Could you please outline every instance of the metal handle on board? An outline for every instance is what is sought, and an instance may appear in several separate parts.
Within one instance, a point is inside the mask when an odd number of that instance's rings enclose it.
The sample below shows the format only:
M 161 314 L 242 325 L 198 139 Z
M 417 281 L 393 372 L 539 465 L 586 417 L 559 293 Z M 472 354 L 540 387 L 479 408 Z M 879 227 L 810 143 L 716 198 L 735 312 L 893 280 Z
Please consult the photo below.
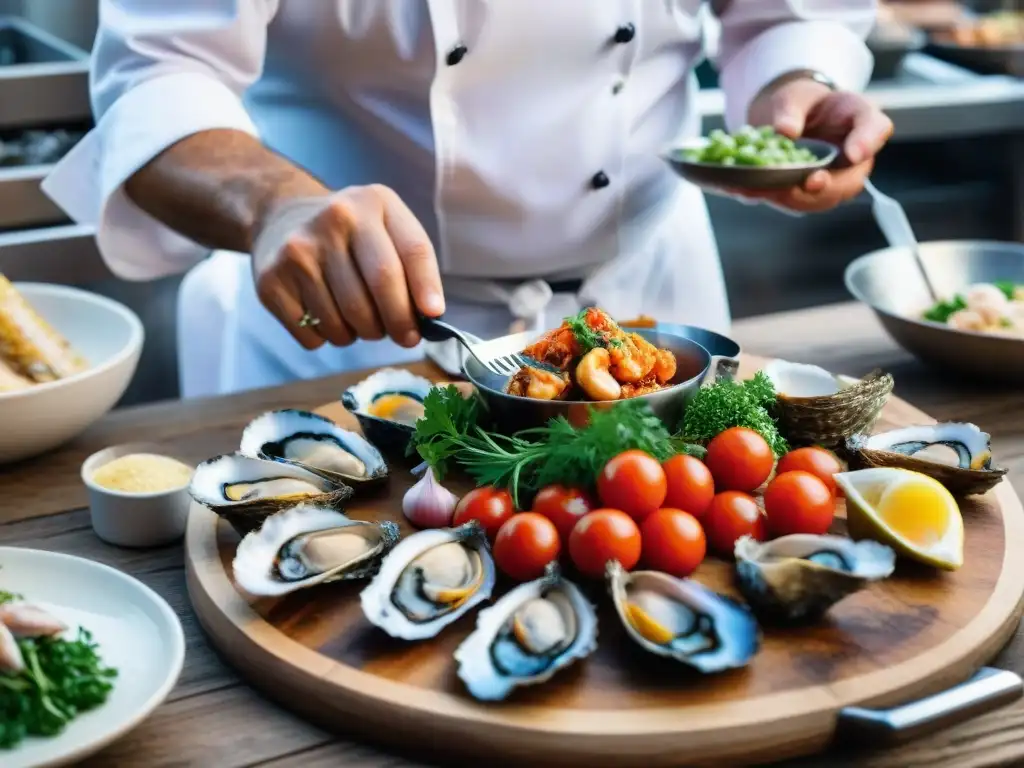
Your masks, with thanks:
M 873 709 L 858 707 L 845 707 L 838 713 L 837 738 L 844 740 L 854 740 L 869 746 L 885 746 L 910 740 L 939 729 L 971 718 L 1019 699 L 1024 693 L 1024 680 L 1014 672 L 984 667 L 965 682 L 941 692 L 906 704 L 886 709 Z

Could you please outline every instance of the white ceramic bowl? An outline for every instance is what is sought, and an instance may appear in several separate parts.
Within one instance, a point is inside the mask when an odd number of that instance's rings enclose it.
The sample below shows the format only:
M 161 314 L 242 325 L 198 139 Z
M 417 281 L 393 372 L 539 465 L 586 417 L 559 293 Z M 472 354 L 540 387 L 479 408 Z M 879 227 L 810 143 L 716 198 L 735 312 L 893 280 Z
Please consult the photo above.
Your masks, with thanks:
M 144 331 L 140 320 L 132 311 L 117 302 L 76 288 L 36 283 L 16 283 L 15 287 L 35 309 L 85 357 L 91 366 L 86 371 L 58 381 L 36 385 L 23 391 L 0 393 L 0 464 L 32 457 L 60 446 L 77 436 L 110 410 L 124 393 L 135 372 L 144 341 Z

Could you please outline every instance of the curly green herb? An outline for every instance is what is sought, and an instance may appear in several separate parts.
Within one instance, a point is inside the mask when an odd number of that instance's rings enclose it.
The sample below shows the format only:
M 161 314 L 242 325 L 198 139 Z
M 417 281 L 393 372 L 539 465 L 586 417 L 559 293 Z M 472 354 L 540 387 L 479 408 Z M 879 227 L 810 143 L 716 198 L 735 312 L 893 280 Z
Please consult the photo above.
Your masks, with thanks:
M 25 662 L 25 670 L 13 675 L 0 673 L 0 749 L 11 749 L 28 736 L 49 737 L 58 735 L 76 716 L 99 706 L 107 700 L 118 672 L 104 665 L 97 653 L 97 647 L 88 631 L 80 627 L 74 640 L 52 637 L 17 640 Z M 0 590 L 0 604 L 21 599 L 18 595 Z
M 788 452 L 788 445 L 780 433 L 770 411 L 776 399 L 776 394 L 770 380 L 764 373 L 758 372 L 753 378 L 742 382 L 724 380 L 700 389 L 687 407 L 680 429 L 681 434 L 690 442 L 705 443 L 727 429 L 738 426 L 750 428 L 762 435 L 778 457 Z
M 614 348 L 622 346 L 623 342 L 618 338 L 611 338 L 607 332 L 594 330 L 587 322 L 588 309 L 584 308 L 580 312 L 573 316 L 565 318 L 565 322 L 573 334 L 577 342 L 585 353 L 597 347 Z

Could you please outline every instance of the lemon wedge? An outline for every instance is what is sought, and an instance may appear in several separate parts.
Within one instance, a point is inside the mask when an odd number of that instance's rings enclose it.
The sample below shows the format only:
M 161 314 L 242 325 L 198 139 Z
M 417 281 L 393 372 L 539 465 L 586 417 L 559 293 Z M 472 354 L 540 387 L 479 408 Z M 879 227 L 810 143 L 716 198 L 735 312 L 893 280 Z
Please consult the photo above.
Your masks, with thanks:
M 878 468 L 835 474 L 835 480 L 846 496 L 847 525 L 850 536 L 855 539 L 869 538 L 887 544 L 906 557 L 946 570 L 957 570 L 963 563 L 963 520 L 957 503 L 948 490 L 935 479 L 916 472 L 895 468 Z

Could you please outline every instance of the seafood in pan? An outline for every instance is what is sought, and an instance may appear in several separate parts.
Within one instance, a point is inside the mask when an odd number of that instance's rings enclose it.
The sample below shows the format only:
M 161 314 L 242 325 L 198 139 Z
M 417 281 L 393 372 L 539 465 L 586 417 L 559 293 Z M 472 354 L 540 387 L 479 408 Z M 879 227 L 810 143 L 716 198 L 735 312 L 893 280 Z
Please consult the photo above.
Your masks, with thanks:
M 573 316 L 523 350 L 523 355 L 538 364 L 525 366 L 512 376 L 507 389 L 508 394 L 542 400 L 568 400 L 613 401 L 635 397 L 657 391 L 668 385 L 676 373 L 677 361 L 671 350 L 658 348 L 637 333 L 624 330 L 605 312 L 597 308 L 588 308 Z

